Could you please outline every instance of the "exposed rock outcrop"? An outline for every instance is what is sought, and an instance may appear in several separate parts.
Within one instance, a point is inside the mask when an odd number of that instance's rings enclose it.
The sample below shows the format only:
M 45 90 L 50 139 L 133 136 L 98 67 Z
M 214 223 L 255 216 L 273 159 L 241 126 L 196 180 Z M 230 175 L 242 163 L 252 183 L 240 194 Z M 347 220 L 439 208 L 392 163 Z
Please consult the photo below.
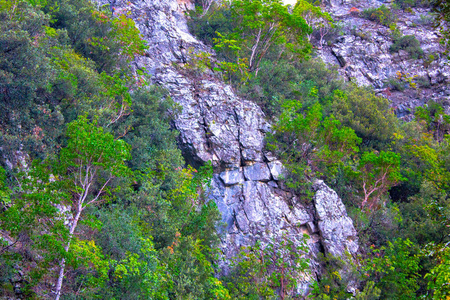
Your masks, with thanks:
M 346 249 L 353 255 L 358 250 L 356 232 L 339 198 L 323 183 L 317 185 L 317 194 L 315 203 L 308 203 L 280 187 L 279 180 L 283 171 L 282 164 L 272 155 L 264 151 L 264 135 L 271 129 L 260 108 L 252 102 L 237 97 L 230 86 L 217 79 L 209 70 L 200 75 L 188 75 L 182 68 L 187 59 L 185 49 L 192 48 L 196 51 L 212 52 L 188 33 L 184 11 L 188 8 L 192 8 L 191 3 L 172 0 L 133 0 L 129 1 L 111 0 L 110 3 L 115 12 L 128 10 L 148 43 L 149 49 L 145 55 L 136 59 L 135 68 L 146 69 L 152 76 L 152 80 L 168 89 L 173 100 L 182 106 L 182 112 L 175 121 L 175 128 L 180 131 L 180 143 L 188 163 L 201 163 L 211 160 L 215 169 L 210 196 L 217 204 L 225 224 L 222 246 L 224 260 L 223 267 L 227 268 L 227 260 L 236 255 L 241 246 L 252 245 L 257 239 L 265 243 L 284 235 L 299 246 L 302 242 L 304 232 L 312 236 L 308 241 L 311 257 L 324 248 L 332 254 L 340 254 Z M 299 289 L 304 293 L 312 277 L 303 279 Z M 310 267 L 316 269 L 318 265 L 313 259 Z
M 316 192 L 314 198 L 318 227 L 322 240 L 322 244 L 325 249 L 325 251 L 336 257 L 340 257 L 344 256 L 346 252 L 355 253 L 358 251 L 358 247 L 357 240 L 355 240 L 356 234 L 356 230 L 354 229 L 352 220 L 348 217 L 345 207 L 335 191 L 330 189 L 323 181 L 319 180 L 314 183 L 313 188 Z
M 331 0 L 326 3 L 325 10 L 329 11 L 338 25 L 339 31 L 339 36 L 331 40 L 319 50 L 319 54 L 325 62 L 339 67 L 340 74 L 347 80 L 353 81 L 360 85 L 372 85 L 377 92 L 390 100 L 398 116 L 403 118 L 410 119 L 415 107 L 423 105 L 430 100 L 434 100 L 444 105 L 448 114 L 450 110 L 450 102 L 448 96 L 450 92 L 448 85 L 450 78 L 450 69 L 447 58 L 442 54 L 444 50 L 439 42 L 440 36 L 437 30 L 432 27 L 433 18 L 430 9 L 414 8 L 408 11 L 394 11 L 397 17 L 394 25 L 402 35 L 413 35 L 420 43 L 423 53 L 422 58 L 413 58 L 405 51 L 391 52 L 389 47 L 393 44 L 392 29 L 386 26 L 363 18 L 362 13 L 365 9 L 385 5 L 390 7 L 392 1 L 379 1 L 375 0 L 355 2 L 342 0 Z M 407 88 L 405 92 L 397 91 L 389 87 L 389 80 L 396 80 L 400 74 L 410 78 L 416 77 L 414 81 L 419 81 L 416 88 L 411 88 L 405 80 L 401 81 L 402 89 Z

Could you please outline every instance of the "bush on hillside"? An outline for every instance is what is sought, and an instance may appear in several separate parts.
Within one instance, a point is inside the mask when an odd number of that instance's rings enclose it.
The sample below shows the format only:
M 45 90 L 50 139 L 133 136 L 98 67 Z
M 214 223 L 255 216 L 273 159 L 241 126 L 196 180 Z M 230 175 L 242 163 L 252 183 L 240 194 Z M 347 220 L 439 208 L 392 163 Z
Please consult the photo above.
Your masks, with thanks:
M 417 59 L 423 56 L 423 51 L 420 47 L 420 42 L 412 35 L 407 35 L 396 39 L 395 39 L 393 44 L 392 44 L 390 48 L 390 52 L 398 52 L 399 50 L 403 50 L 407 52 L 412 59 Z
M 377 8 L 370 8 L 363 11 L 362 16 L 367 19 L 371 21 L 373 21 L 383 25 L 388 26 L 396 21 L 396 17 L 389 8 L 384 5 L 381 6 Z

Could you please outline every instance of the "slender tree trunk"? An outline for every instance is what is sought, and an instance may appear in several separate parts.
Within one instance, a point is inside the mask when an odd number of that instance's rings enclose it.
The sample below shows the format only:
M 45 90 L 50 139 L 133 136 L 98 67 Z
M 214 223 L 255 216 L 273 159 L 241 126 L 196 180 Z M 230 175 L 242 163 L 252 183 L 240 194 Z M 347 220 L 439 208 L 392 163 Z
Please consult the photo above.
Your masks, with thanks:
M 59 300 L 61 295 L 61 291 L 64 274 L 65 266 L 65 258 L 62 258 L 60 262 L 60 269 L 58 278 L 56 286 L 56 293 L 55 300 Z
M 254 61 L 256 57 L 257 51 L 259 46 L 262 30 L 261 28 L 260 28 L 257 35 L 255 43 L 252 47 L 251 51 L 251 55 L 249 61 L 249 69 L 252 70 L 253 70 Z
M 203 12 L 200 16 L 200 18 L 204 17 L 207 13 L 210 7 L 213 2 L 213 0 L 208 1 L 209 3 L 208 2 L 206 9 L 203 5 Z
M 82 207 L 82 203 L 80 203 L 77 208 L 77 211 L 69 230 L 69 238 L 67 243 L 64 247 L 66 254 L 69 250 L 74 231 L 76 227 L 83 209 Z M 65 266 L 66 261 L 63 257 L 60 262 L 60 269 L 56 285 L 55 294 L 56 292 L 55 300 L 59 300 L 61 295 L 62 285 L 64 276 Z

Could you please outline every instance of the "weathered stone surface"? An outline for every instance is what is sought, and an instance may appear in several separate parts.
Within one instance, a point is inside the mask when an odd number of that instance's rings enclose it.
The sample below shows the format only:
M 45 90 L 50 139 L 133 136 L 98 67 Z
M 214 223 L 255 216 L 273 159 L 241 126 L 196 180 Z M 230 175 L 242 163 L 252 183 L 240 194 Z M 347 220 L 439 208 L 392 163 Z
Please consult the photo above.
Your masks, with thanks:
M 277 158 L 272 152 L 265 152 L 264 155 L 265 159 L 270 162 L 278 159 Z
M 278 188 L 278 184 L 274 181 L 270 181 L 267 183 L 270 187 L 274 188 Z
M 320 57 L 327 63 L 338 66 L 339 73 L 347 80 L 355 81 L 359 85 L 373 86 L 379 94 L 389 99 L 397 115 L 407 120 L 411 119 L 415 107 L 422 105 L 428 101 L 433 100 L 439 103 L 444 103 L 448 98 L 446 91 L 450 90 L 448 83 L 450 79 L 450 68 L 446 56 L 442 54 L 443 49 L 439 42 L 440 36 L 432 26 L 432 21 L 431 11 L 423 8 L 414 8 L 409 12 L 401 12 L 396 23 L 398 30 L 404 35 L 411 35 L 415 36 L 424 52 L 423 58 L 413 59 L 404 49 L 394 53 L 390 52 L 390 47 L 393 43 L 392 34 L 388 27 L 363 18 L 361 14 L 354 14 L 349 11 L 355 6 L 359 11 L 372 7 L 378 7 L 384 4 L 390 7 L 390 1 L 384 1 L 372 0 L 355 3 L 351 1 L 328 0 L 325 8 L 341 26 L 341 36 L 329 41 L 327 45 L 317 45 Z M 429 81 L 429 85 L 425 84 L 416 89 L 411 88 L 406 92 L 400 92 L 392 89 L 388 84 L 388 80 L 394 80 L 400 73 L 409 77 L 417 76 L 423 82 Z M 450 112 L 450 106 L 445 105 L 446 112 Z M 404 82 L 406 89 L 409 85 Z
M 247 218 L 254 225 L 261 225 L 265 226 L 265 217 L 267 213 L 265 207 L 264 201 L 261 196 L 260 191 L 257 186 L 261 183 L 255 182 L 247 181 L 244 183 L 243 190 L 244 197 L 243 205 L 244 211 Z M 255 224 L 260 223 L 262 224 Z
M 243 167 L 244 171 L 244 175 L 246 180 L 255 181 L 264 181 L 268 182 L 271 178 L 271 174 L 268 167 L 266 163 L 261 163 L 257 162 L 252 165 Z
M 314 183 L 313 187 L 316 192 L 314 198 L 314 203 L 316 210 L 319 231 L 322 238 L 322 244 L 327 252 L 335 256 L 342 257 L 347 250 L 350 254 L 356 254 L 358 250 L 357 238 L 357 234 L 352 221 L 347 215 L 344 205 L 338 195 L 322 181 L 319 180 Z
M 280 161 L 276 160 L 278 161 L 273 161 L 268 163 L 268 166 L 270 170 L 270 172 L 274 180 L 280 180 L 285 174 L 285 169 Z
M 243 170 L 237 169 L 233 169 L 235 170 L 231 170 L 223 172 L 220 175 L 220 177 L 223 181 L 225 185 L 233 185 L 244 182 L 244 177 L 242 171 Z

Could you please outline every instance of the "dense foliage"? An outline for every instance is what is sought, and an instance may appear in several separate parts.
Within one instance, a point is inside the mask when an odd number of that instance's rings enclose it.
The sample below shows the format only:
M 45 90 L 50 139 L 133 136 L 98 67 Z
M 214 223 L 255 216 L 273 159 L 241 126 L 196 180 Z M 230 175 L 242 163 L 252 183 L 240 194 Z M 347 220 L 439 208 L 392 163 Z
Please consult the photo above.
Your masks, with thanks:
M 145 46 L 132 20 L 122 13 L 112 16 L 109 9 L 96 7 L 88 1 L 0 1 L 1 48 L 0 53 L 1 153 L 8 164 L 0 169 L 1 211 L 0 215 L 1 237 L 1 294 L 7 296 L 19 295 L 28 299 L 95 299 L 178 299 L 186 297 L 193 299 L 227 299 L 228 292 L 215 277 L 214 261 L 219 215 L 214 203 L 206 202 L 202 190 L 211 178 L 211 166 L 207 165 L 197 170 L 185 165 L 180 151 L 176 145 L 177 132 L 171 130 L 170 122 L 179 109 L 161 88 L 149 86 L 144 73 L 134 74 L 128 65 L 135 55 L 143 53 Z
M 390 8 L 389 8 L 384 5 L 379 6 L 381 7 L 375 8 L 370 8 L 363 11 L 363 16 L 369 20 L 373 21 L 378 23 L 389 27 L 391 24 L 395 22 L 396 18 L 395 13 L 394 15 Z

